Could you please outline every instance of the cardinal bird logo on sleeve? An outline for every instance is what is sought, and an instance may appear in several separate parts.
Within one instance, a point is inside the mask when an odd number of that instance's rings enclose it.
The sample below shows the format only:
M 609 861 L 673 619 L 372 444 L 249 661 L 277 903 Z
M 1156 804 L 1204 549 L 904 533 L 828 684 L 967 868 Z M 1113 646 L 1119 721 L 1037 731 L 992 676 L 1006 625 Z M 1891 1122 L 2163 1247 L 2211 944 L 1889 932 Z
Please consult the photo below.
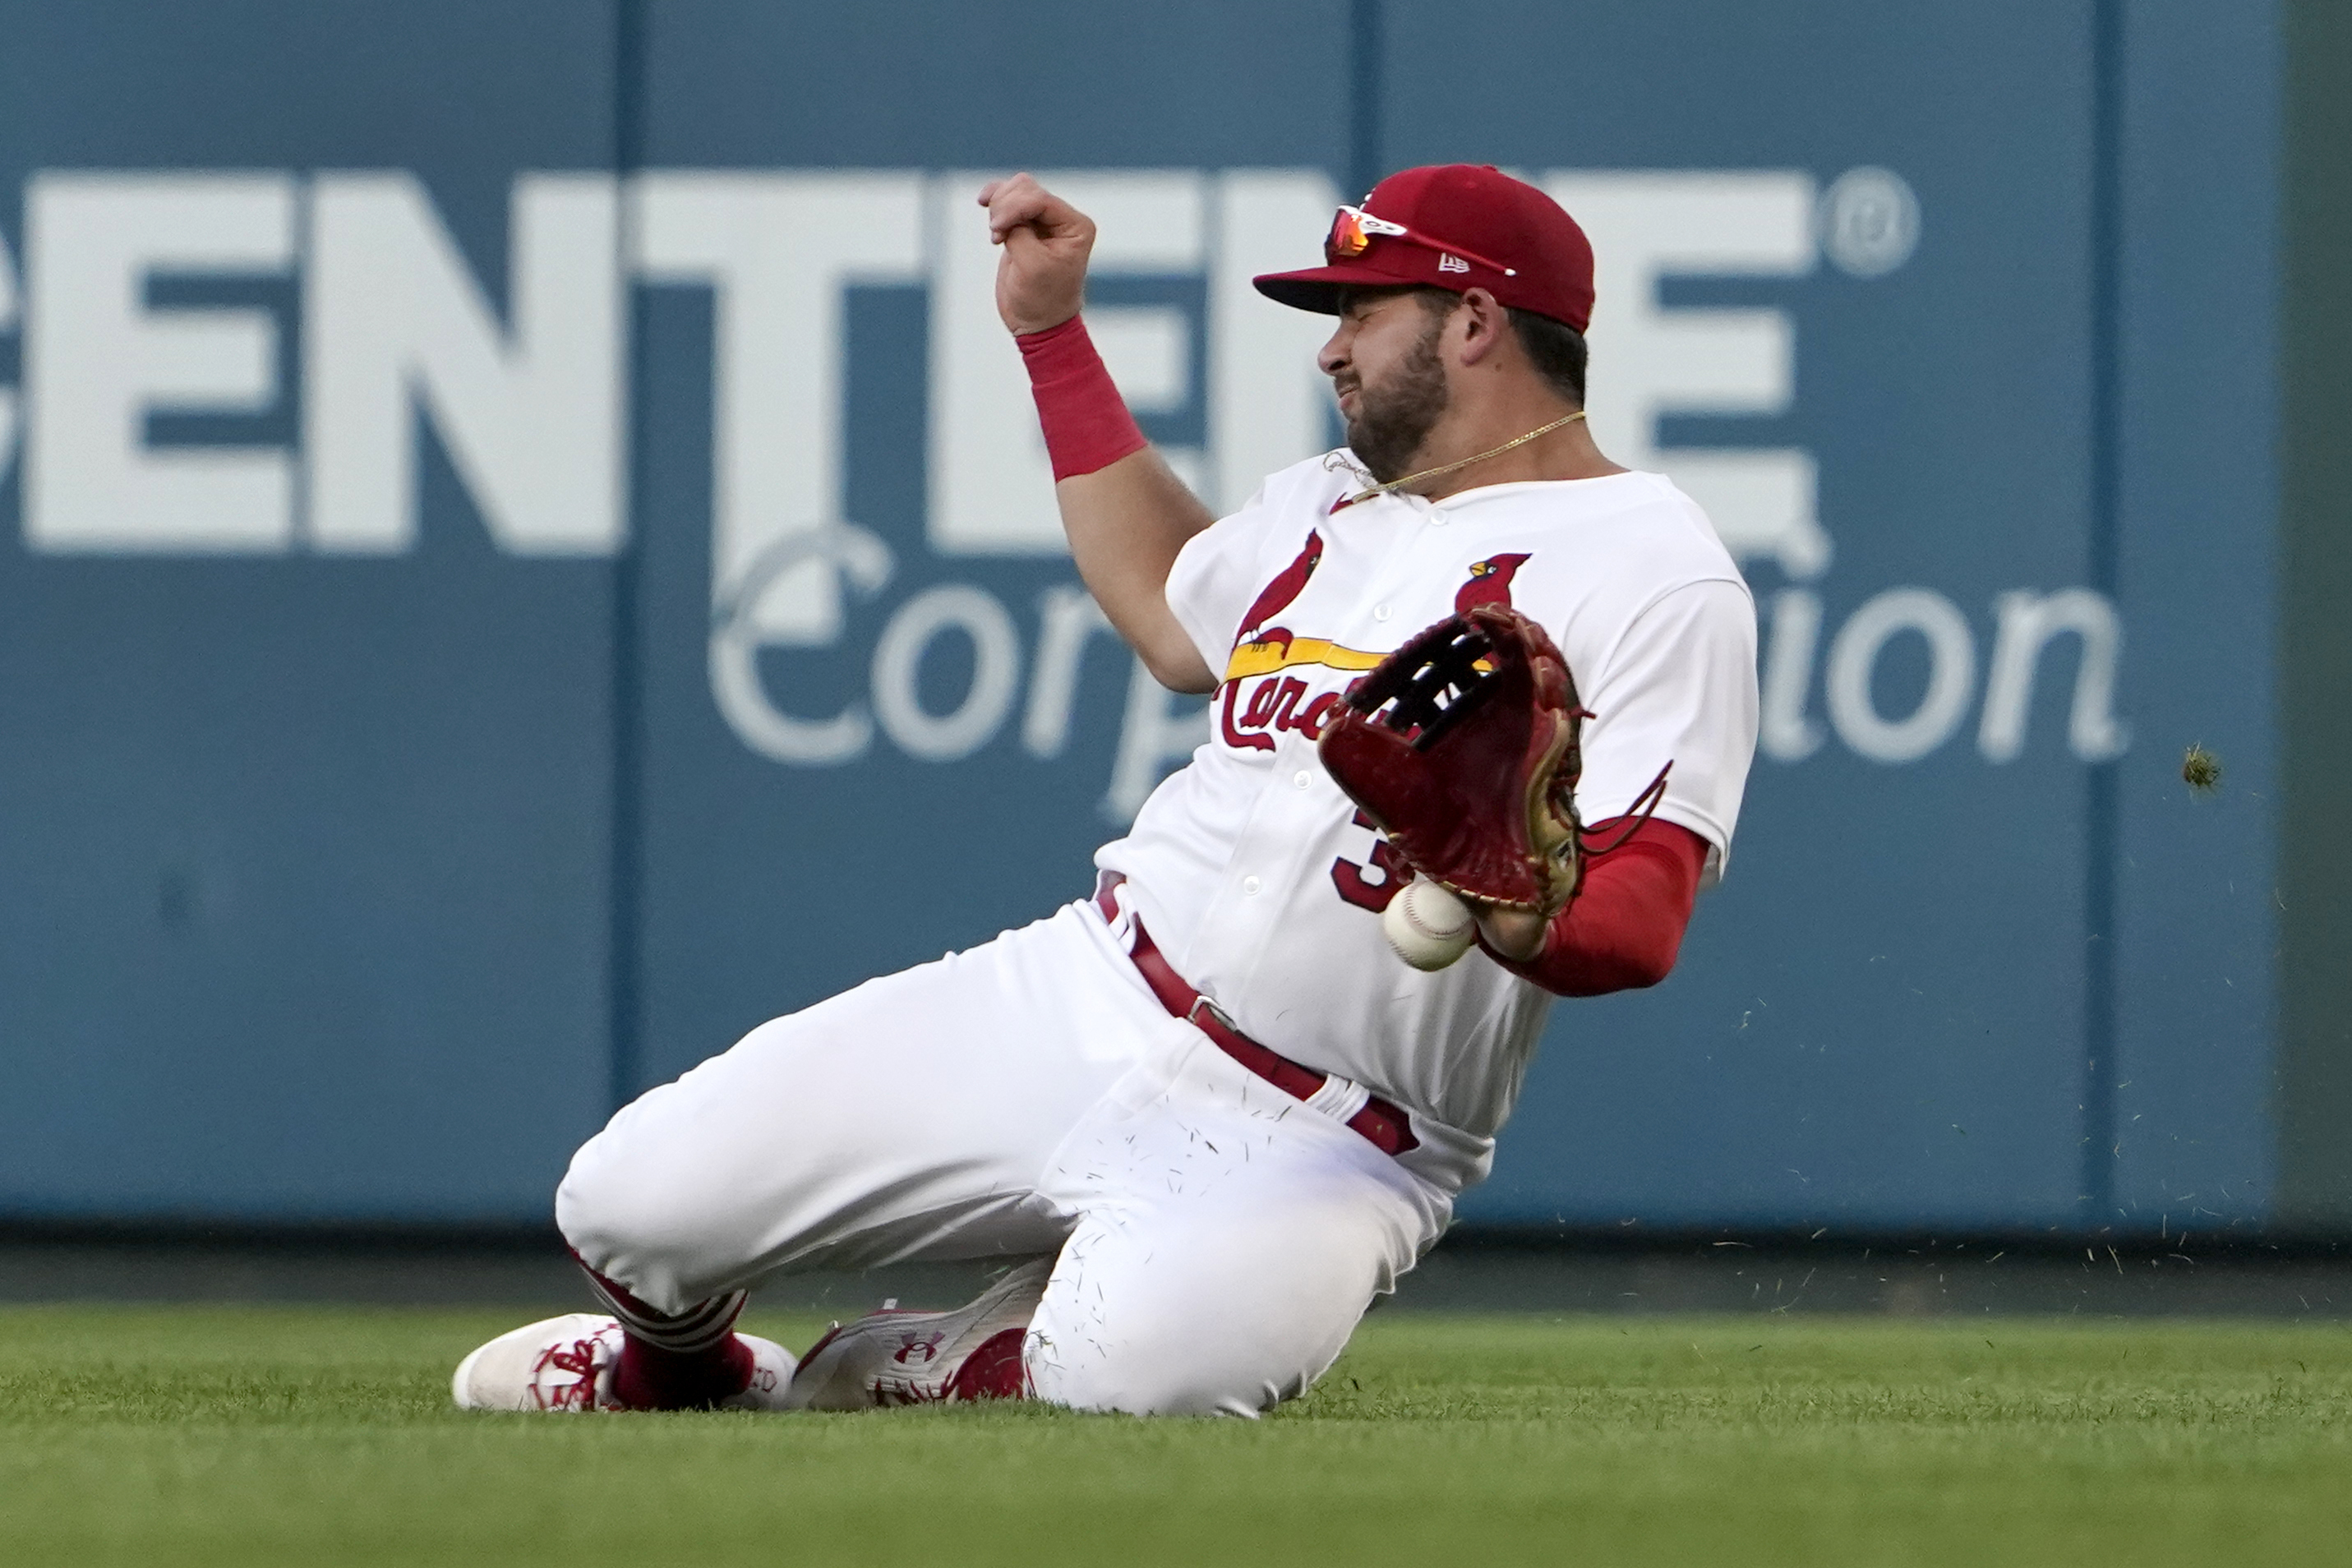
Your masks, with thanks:
M 1321 559 L 1324 545 L 1318 531 L 1311 530 L 1298 556 L 1265 586 L 1245 614 L 1235 635 L 1235 647 L 1250 641 L 1266 621 L 1290 605 L 1303 590 Z
M 1512 605 L 1510 584 L 1517 568 L 1529 558 L 1529 552 L 1503 553 L 1474 563 L 1469 568 L 1470 579 L 1457 590 L 1454 603 L 1454 614 L 1465 616 L 1475 606 L 1484 605 L 1508 606 Z

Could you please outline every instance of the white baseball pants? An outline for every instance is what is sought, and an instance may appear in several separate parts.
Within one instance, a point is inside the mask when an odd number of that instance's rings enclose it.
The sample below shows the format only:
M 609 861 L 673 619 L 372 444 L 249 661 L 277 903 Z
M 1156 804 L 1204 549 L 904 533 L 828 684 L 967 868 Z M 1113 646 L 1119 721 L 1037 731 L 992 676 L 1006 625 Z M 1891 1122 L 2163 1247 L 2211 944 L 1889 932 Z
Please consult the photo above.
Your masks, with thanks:
M 857 988 L 754 1029 L 731 1049 L 628 1105 L 576 1155 L 556 1198 L 560 1228 L 589 1266 L 670 1312 L 782 1269 L 1059 1254 L 1024 1354 L 1036 1396 L 1085 1410 L 1254 1415 L 1305 1391 L 1337 1358 L 1365 1310 L 1438 1238 L 1450 1216 L 1450 1197 L 1343 1125 L 1255 1077 L 1159 1005 L 1090 905 L 1078 904 L 986 944 Z

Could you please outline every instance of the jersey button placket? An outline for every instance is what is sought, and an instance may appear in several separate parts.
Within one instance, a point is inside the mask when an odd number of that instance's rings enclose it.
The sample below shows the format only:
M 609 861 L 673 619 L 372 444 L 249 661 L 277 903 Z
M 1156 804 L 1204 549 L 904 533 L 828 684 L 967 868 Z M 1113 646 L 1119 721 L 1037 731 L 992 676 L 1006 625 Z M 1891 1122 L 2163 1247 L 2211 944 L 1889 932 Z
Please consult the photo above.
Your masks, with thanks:
M 1397 600 L 1402 599 L 1414 626 L 1435 621 L 1449 612 L 1451 587 L 1444 589 L 1444 598 L 1432 593 L 1433 584 L 1458 583 L 1465 574 L 1457 564 L 1461 549 L 1475 541 L 1475 534 L 1461 544 L 1418 531 L 1387 561 L 1368 585 L 1368 594 L 1388 594 L 1370 606 L 1370 619 L 1384 627 L 1397 612 Z M 1443 510 L 1431 506 L 1421 514 L 1432 526 L 1441 526 L 1449 521 Z

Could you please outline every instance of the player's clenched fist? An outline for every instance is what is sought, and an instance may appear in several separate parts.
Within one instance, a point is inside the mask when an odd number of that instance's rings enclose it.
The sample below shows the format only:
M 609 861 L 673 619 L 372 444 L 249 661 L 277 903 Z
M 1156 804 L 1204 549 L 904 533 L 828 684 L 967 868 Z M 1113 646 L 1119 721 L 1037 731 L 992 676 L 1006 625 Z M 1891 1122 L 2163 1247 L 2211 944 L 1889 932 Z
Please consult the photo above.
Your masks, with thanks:
M 1097 230 L 1091 220 L 1024 173 L 983 186 L 977 199 L 987 210 L 992 242 L 1003 247 L 995 289 L 996 304 L 1005 326 L 1016 335 L 1041 331 L 1075 317 L 1082 308 L 1086 268 Z

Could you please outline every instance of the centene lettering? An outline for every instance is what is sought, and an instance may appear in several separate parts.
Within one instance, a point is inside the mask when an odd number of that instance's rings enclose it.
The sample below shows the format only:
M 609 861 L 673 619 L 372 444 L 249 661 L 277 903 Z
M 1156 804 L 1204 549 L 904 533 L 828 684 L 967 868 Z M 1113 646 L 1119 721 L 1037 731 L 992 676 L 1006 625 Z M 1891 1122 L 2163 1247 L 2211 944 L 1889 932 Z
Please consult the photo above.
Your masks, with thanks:
M 211 557 L 299 552 L 400 558 L 423 539 L 420 426 L 437 436 L 494 548 L 521 557 L 609 556 L 628 536 L 630 289 L 699 289 L 713 297 L 710 688 L 720 716 L 752 752 L 791 767 L 851 763 L 884 738 L 927 763 L 979 753 L 1023 710 L 1023 745 L 1041 762 L 1066 753 L 1080 655 L 1108 625 L 1058 586 L 1031 644 L 1013 614 L 977 584 L 893 600 L 906 575 L 881 535 L 843 516 L 846 343 L 835 327 L 851 289 L 917 287 L 928 295 L 929 340 L 915 376 L 930 414 L 921 545 L 933 557 L 1062 560 L 1049 470 L 990 298 L 998 253 L 984 230 L 958 226 L 982 175 L 904 170 L 514 171 L 504 230 L 453 228 L 420 177 L 406 170 L 45 170 L 24 187 L 23 272 L 0 237 L 0 337 L 24 332 L 22 388 L 0 384 L 0 486 L 11 480 L 23 436 L 22 540 L 34 553 Z M 1796 321 L 1777 305 L 1696 310 L 1664 304 L 1658 285 L 1679 275 L 1802 278 L 1818 259 L 1814 179 L 1801 170 L 1553 171 L 1542 182 L 1591 234 L 1599 259 L 1594 337 L 1616 346 L 1590 416 L 1601 447 L 1628 467 L 1665 472 L 1699 504 L 1735 558 L 1778 563 L 1764 653 L 1761 751 L 1796 764 L 1831 742 L 1882 766 L 1924 762 L 1974 723 L 1977 752 L 1996 766 L 2024 757 L 2049 650 L 2078 644 L 2063 748 L 2087 763 L 2122 754 L 2123 616 L 2106 594 L 2061 581 L 2000 591 L 1986 614 L 1925 582 L 1836 586 L 1809 448 L 1662 445 L 1661 419 L 1678 413 L 1779 415 L 1795 405 Z M 1329 216 L 1339 194 L 1314 169 L 1100 170 L 1062 183 L 1098 221 L 1097 271 L 1203 279 L 1200 305 L 1103 305 L 1090 324 L 1127 401 L 1144 416 L 1197 417 L 1201 445 L 1161 448 L 1218 511 L 1240 507 L 1258 478 L 1325 446 L 1328 390 L 1312 358 L 1327 329 L 1312 315 L 1270 309 L 1247 282 Z M 1326 708 L 1263 678 L 1302 662 L 1351 667 L 1246 624 L 1213 719 L 1180 706 L 1134 668 L 1106 809 L 1121 821 L 1212 727 L 1232 746 L 1267 751 L 1281 730 L 1318 735 Z M 873 690 L 812 715 L 769 689 L 779 658 L 841 643 L 860 610 L 898 633 Z M 183 446 L 149 429 L 152 411 L 229 414 L 287 406 L 299 439 Z M 918 711 L 911 676 L 933 634 L 971 638 L 987 679 L 946 713 Z M 274 313 L 246 300 L 178 305 L 150 299 L 151 278 L 290 277 L 298 298 Z M 1922 643 L 1929 679 L 1910 708 L 1874 681 L 1882 655 Z M 468 258 L 505 257 L 481 278 Z

